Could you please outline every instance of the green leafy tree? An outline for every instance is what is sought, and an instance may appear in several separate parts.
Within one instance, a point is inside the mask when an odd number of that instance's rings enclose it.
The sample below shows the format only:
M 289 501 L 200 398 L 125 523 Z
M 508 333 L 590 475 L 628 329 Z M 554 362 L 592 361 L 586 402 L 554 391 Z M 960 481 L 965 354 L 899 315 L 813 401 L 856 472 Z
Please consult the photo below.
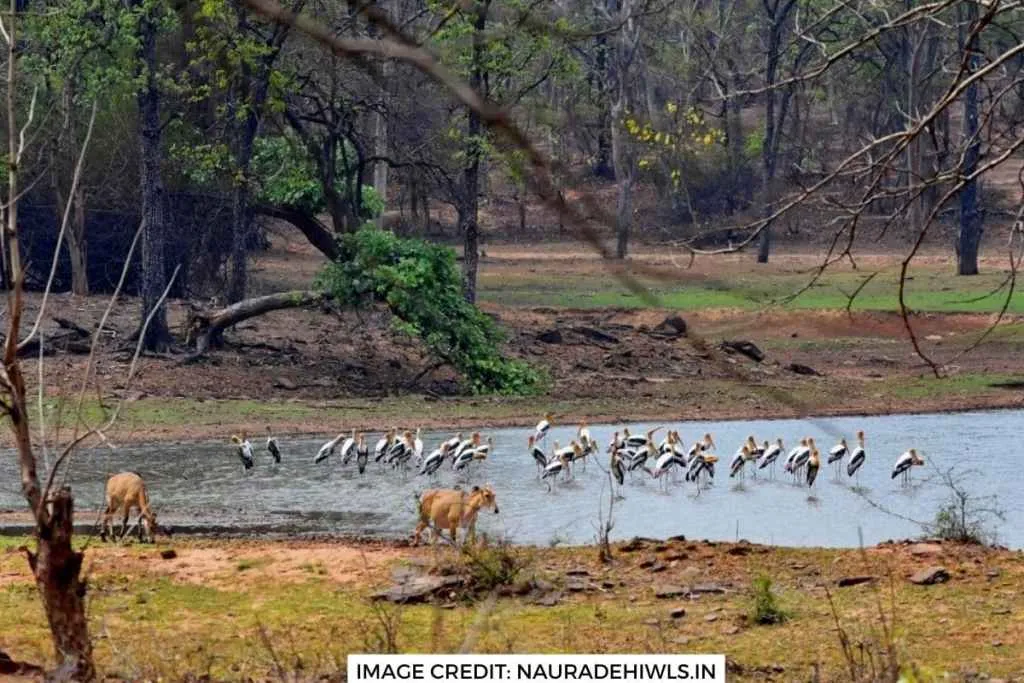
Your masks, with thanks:
M 551 77 L 570 68 L 573 63 L 565 46 L 554 39 L 548 31 L 522 31 L 523 22 L 549 20 L 551 25 L 564 30 L 566 20 L 553 16 L 543 17 L 537 9 L 537 5 L 519 0 L 476 0 L 470 3 L 433 2 L 429 5 L 442 24 L 433 35 L 443 60 L 454 68 L 474 89 L 501 106 L 514 108 L 539 88 Z M 449 162 L 455 170 L 455 179 L 449 185 L 449 199 L 457 210 L 459 230 L 463 237 L 464 256 L 463 261 L 464 293 L 468 301 L 475 302 L 479 247 L 479 199 L 486 174 L 486 162 L 493 153 L 494 142 L 484 129 L 479 114 L 472 110 L 464 110 L 458 118 L 453 120 L 445 133 L 454 151 Z

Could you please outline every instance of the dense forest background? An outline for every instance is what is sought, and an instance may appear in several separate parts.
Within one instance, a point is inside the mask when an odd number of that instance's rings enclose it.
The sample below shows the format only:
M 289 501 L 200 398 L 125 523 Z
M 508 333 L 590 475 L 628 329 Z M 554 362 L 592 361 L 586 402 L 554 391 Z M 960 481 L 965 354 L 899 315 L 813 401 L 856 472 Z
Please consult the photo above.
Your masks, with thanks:
M 55 246 L 61 249 L 53 286 L 80 294 L 113 290 L 140 224 L 142 245 L 134 255 L 124 288 L 142 296 L 145 316 L 173 277 L 171 296 L 230 304 L 247 299 L 250 257 L 265 245 L 268 221 L 290 225 L 334 262 L 345 254 L 337 238 L 370 224 L 463 246 L 463 289 L 474 302 L 481 237 L 517 240 L 563 239 L 578 234 L 581 219 L 614 243 L 612 254 L 625 259 L 633 239 L 667 242 L 684 254 L 750 248 L 761 263 L 770 260 L 776 239 L 827 248 L 827 259 L 852 258 L 857 244 L 938 242 L 955 251 L 959 274 L 976 273 L 984 226 L 1013 227 L 1020 195 L 1016 160 L 1022 111 L 1021 20 L 1017 3 L 761 0 L 674 1 L 666 0 L 421 2 L 337 3 L 295 0 L 284 8 L 324 26 L 332 37 L 420 46 L 510 117 L 550 160 L 557 196 L 537 198 L 534 166 L 476 110 L 450 95 L 413 61 L 335 56 L 290 24 L 267 21 L 240 1 L 171 2 L 164 0 L 16 0 L 20 40 L 9 56 L 19 63 L 12 105 L 34 143 L 22 164 L 21 221 L 31 286 L 44 286 Z M 170 333 L 159 312 L 147 330 L 146 348 L 166 348 Z M 79 183 L 73 183 L 78 155 L 88 134 Z M 582 206 L 570 215 L 556 210 L 561 201 Z M 491 224 L 481 224 L 481 208 L 490 208 Z

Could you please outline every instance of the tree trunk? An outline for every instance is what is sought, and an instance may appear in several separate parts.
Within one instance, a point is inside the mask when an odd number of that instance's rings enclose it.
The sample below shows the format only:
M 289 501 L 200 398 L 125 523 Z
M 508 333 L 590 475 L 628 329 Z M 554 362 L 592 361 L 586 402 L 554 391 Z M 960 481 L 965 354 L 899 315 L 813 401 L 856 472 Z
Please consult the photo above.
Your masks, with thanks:
M 57 668 L 52 677 L 56 680 L 91 681 L 96 678 L 85 607 L 86 583 L 80 576 L 84 554 L 72 549 L 73 519 L 73 499 L 70 487 L 64 487 L 53 496 L 47 520 L 39 529 L 37 553 L 28 552 L 28 560 L 44 605 L 55 649 Z
M 465 299 L 472 304 L 476 302 L 476 287 L 479 259 L 479 231 L 477 221 L 478 204 L 474 194 L 474 199 L 467 201 L 463 198 L 460 202 L 458 209 L 458 227 L 464 239 L 463 273 L 464 277 L 463 288 Z
M 337 260 L 340 256 L 340 250 L 333 234 L 326 226 L 313 216 L 300 209 L 286 206 L 257 205 L 253 209 L 254 213 L 286 221 L 301 231 L 311 245 L 315 247 L 330 260 Z
M 608 39 L 603 33 L 596 38 L 595 79 L 597 86 L 597 104 L 599 109 L 598 124 L 597 153 L 592 173 L 597 177 L 609 180 L 615 180 L 615 171 L 613 167 L 613 151 L 611 135 L 612 118 L 611 109 L 611 92 L 609 86 L 609 53 Z
M 978 257 L 983 228 L 983 220 L 980 210 L 978 180 L 974 177 L 966 182 L 960 192 L 960 208 L 958 242 L 958 275 L 978 275 Z M 980 157 L 979 98 L 977 81 L 970 83 L 964 94 L 963 127 L 963 137 L 967 147 L 965 151 L 962 172 L 965 177 L 976 173 Z M 966 15 L 966 26 L 961 25 L 964 47 L 967 52 L 967 75 L 978 69 L 978 47 L 976 34 L 968 43 L 966 39 L 978 21 L 978 5 L 974 1 L 961 4 Z
M 77 295 L 86 296 L 90 293 L 87 269 L 87 247 L 85 235 L 85 193 L 82 183 L 77 184 L 73 195 L 69 196 L 64 187 L 63 179 L 69 171 L 66 163 L 67 149 L 58 141 L 51 156 L 52 172 L 52 183 L 59 215 L 62 219 L 68 208 L 66 201 L 72 203 L 66 234 L 68 251 L 71 268 L 72 292 Z M 70 146 L 73 152 L 78 140 L 76 121 L 73 102 L 74 98 L 73 77 L 69 79 L 62 92 L 62 114 L 68 123 L 68 138 L 71 142 Z M 75 167 L 74 157 L 72 152 L 71 170 Z
M 783 43 L 784 24 L 796 0 L 765 0 L 764 7 L 767 14 L 768 26 L 765 78 L 766 97 L 764 121 L 764 136 L 762 152 L 763 176 L 762 190 L 765 216 L 771 215 L 775 198 L 775 179 L 777 163 L 778 139 L 782 127 L 785 110 L 777 114 L 777 74 Z M 769 259 L 772 239 L 772 225 L 769 221 L 762 229 L 759 239 L 757 259 L 757 263 L 767 263 Z
M 146 330 L 143 345 L 147 351 L 165 351 L 171 339 L 167 323 L 166 306 L 160 299 L 167 284 L 167 276 L 165 264 L 166 212 L 164 191 L 161 175 L 161 150 L 160 93 L 157 78 L 156 36 L 158 31 L 157 20 L 151 16 L 142 16 L 139 22 L 139 38 L 138 57 L 144 81 L 137 95 L 139 122 L 141 168 L 140 185 L 142 222 L 141 301 L 140 331 L 151 311 L 156 310 Z
M 88 261 L 86 231 L 85 193 L 79 182 L 73 197 L 73 208 L 68 231 L 68 245 L 71 264 L 72 278 L 72 293 L 81 296 L 88 296 L 90 291 L 88 275 Z
M 465 299 L 471 303 L 475 303 L 479 256 L 479 195 L 483 128 L 480 116 L 475 110 L 469 110 L 468 115 L 466 146 L 467 164 L 463 172 L 463 179 L 458 209 L 459 228 L 463 236 L 464 249 L 463 268 Z M 489 0 L 477 3 L 472 46 L 472 59 L 469 83 L 474 91 L 479 92 L 484 84 L 485 57 L 484 32 L 486 28 Z M 481 93 L 485 98 L 488 93 Z
M 225 329 L 251 318 L 277 310 L 306 307 L 320 304 L 327 298 L 327 294 L 321 291 L 307 290 L 296 290 L 247 299 L 214 311 L 192 311 L 189 316 L 188 325 L 188 343 L 194 342 L 196 350 L 190 359 L 198 358 L 208 350 L 211 340 Z
M 389 154 L 388 139 L 388 125 L 387 120 L 383 112 L 379 111 L 374 114 L 374 155 L 378 157 L 385 157 Z M 373 176 L 373 186 L 386 211 L 387 204 L 388 180 L 388 164 L 382 160 L 374 163 Z M 382 210 L 380 215 L 376 217 L 375 222 L 378 228 L 383 228 L 384 222 L 384 211 Z M 382 95 L 381 107 L 386 105 L 386 97 Z
M 626 107 L 626 97 L 625 84 L 620 84 L 617 98 L 612 107 L 611 126 L 610 130 L 612 143 L 613 157 L 617 187 L 616 228 L 616 257 L 621 260 L 627 257 L 630 238 L 633 210 L 632 193 L 635 176 L 632 156 L 627 148 L 629 144 L 625 139 L 620 119 L 624 114 Z M 618 78 L 622 78 L 626 75 L 622 73 Z

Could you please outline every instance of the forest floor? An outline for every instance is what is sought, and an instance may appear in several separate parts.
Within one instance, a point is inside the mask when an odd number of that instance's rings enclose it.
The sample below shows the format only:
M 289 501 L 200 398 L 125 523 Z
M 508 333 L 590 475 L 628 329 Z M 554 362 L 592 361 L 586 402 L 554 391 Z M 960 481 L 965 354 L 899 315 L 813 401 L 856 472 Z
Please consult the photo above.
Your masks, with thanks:
M 234 432 L 262 433 L 268 424 L 280 433 L 332 434 L 350 429 L 381 430 L 395 424 L 447 428 L 533 424 L 545 407 L 563 421 L 680 420 L 793 416 L 812 406 L 817 414 L 862 414 L 1024 406 L 1020 349 L 1024 339 L 1024 293 L 1008 297 L 1006 263 L 1000 258 L 984 259 L 980 277 L 958 278 L 946 253 L 926 255 L 917 260 L 907 282 L 907 305 L 915 311 L 910 320 L 923 353 L 946 366 L 941 379 L 915 354 L 899 311 L 896 256 L 859 256 L 856 270 L 847 262 L 837 264 L 810 286 L 820 253 L 780 247 L 769 265 L 756 266 L 748 255 L 702 257 L 693 262 L 670 250 L 640 247 L 627 264 L 655 298 L 652 302 L 631 294 L 604 262 L 577 244 L 518 245 L 489 244 L 480 269 L 481 304 L 508 333 L 506 353 L 534 362 L 551 380 L 542 398 L 459 397 L 456 375 L 447 367 L 434 368 L 419 343 L 394 331 L 385 312 L 281 311 L 245 322 L 226 334 L 227 347 L 190 366 L 182 363 L 183 354 L 142 357 L 134 381 L 125 381 L 134 346 L 128 339 L 138 319 L 137 302 L 130 299 L 114 307 L 93 370 L 96 386 L 81 394 L 87 355 L 59 354 L 45 358 L 42 378 L 50 428 L 69 428 L 79 394 L 87 419 L 97 420 L 124 399 L 118 423 L 107 435 L 118 442 L 223 438 Z M 252 294 L 309 287 L 323 259 L 302 242 L 276 238 L 272 249 L 257 256 L 252 271 Z M 55 315 L 91 329 L 103 315 L 108 298 L 58 294 L 50 298 L 42 326 L 48 336 L 56 332 Z M 762 362 L 718 349 L 723 341 L 748 340 L 765 353 Z M 686 320 L 687 335 L 663 334 L 662 321 L 675 314 Z M 171 323 L 179 331 L 187 313 L 185 302 L 170 302 Z M 971 349 L 1006 305 L 1006 315 L 979 347 Z M 31 295 L 27 320 L 33 320 L 41 298 Z M 875 272 L 847 311 L 847 297 Z M 39 375 L 35 361 L 29 361 L 27 373 L 33 383 Z M 707 339 L 713 354 L 694 342 Z
M 903 669 L 918 668 L 914 680 L 1024 680 L 1024 555 L 1018 552 L 936 543 L 890 543 L 861 550 L 797 549 L 675 540 L 615 544 L 612 564 L 600 564 L 594 548 L 485 548 L 463 556 L 448 548 L 412 548 L 379 543 L 176 540 L 155 545 L 92 545 L 87 555 L 91 622 L 99 667 L 111 679 L 181 680 L 188 675 L 216 680 L 342 680 L 348 652 L 439 652 L 728 653 L 729 680 L 850 680 L 850 662 L 880 670 L 890 656 Z M 46 665 L 52 661 L 45 619 L 18 539 L 0 539 L 0 648 L 15 659 Z M 452 586 L 426 604 L 402 605 L 372 601 L 373 594 L 408 576 L 468 576 L 469 587 Z M 758 625 L 753 619 L 757 577 L 769 578 L 780 609 L 789 616 L 782 625 Z M 947 582 L 916 586 L 909 577 L 933 567 L 946 569 Z M 513 568 L 496 580 L 488 572 L 502 562 Z M 839 580 L 859 578 L 865 583 L 842 587 Z M 850 659 L 843 655 L 842 638 L 851 648 Z

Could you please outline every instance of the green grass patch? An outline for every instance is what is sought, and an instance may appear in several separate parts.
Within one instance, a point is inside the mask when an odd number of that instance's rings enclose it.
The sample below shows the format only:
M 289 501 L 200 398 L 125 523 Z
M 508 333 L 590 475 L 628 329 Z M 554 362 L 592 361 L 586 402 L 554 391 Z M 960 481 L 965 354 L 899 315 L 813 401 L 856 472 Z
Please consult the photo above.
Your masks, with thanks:
M 930 376 L 915 378 L 901 378 L 884 381 L 887 394 L 896 398 L 907 399 L 921 399 L 939 396 L 966 396 L 1003 390 L 998 388 L 999 382 L 1024 381 L 1024 376 L 999 373 L 964 373 L 941 378 Z
M 772 272 L 760 274 L 746 270 L 739 273 L 726 272 L 713 279 L 688 278 L 675 286 L 666 286 L 665 282 L 640 279 L 658 299 L 660 307 L 684 310 L 723 308 L 755 310 L 776 304 L 788 309 L 842 309 L 869 273 L 827 272 L 814 285 L 789 300 L 810 282 L 810 274 Z M 483 272 L 480 283 L 481 299 L 507 305 L 542 305 L 581 308 L 621 307 L 639 308 L 649 305 L 638 296 L 625 290 L 615 278 L 587 275 L 559 278 L 551 274 L 510 275 L 506 272 Z M 971 277 L 956 277 L 944 268 L 923 267 L 914 270 L 906 284 L 906 303 L 911 310 L 927 312 L 987 313 L 1001 310 L 1006 296 L 1005 290 L 993 293 L 1006 276 L 998 271 Z M 899 311 L 898 271 L 882 272 L 865 285 L 853 302 L 852 310 Z M 1007 310 L 1011 313 L 1024 313 L 1024 292 L 1016 291 Z

